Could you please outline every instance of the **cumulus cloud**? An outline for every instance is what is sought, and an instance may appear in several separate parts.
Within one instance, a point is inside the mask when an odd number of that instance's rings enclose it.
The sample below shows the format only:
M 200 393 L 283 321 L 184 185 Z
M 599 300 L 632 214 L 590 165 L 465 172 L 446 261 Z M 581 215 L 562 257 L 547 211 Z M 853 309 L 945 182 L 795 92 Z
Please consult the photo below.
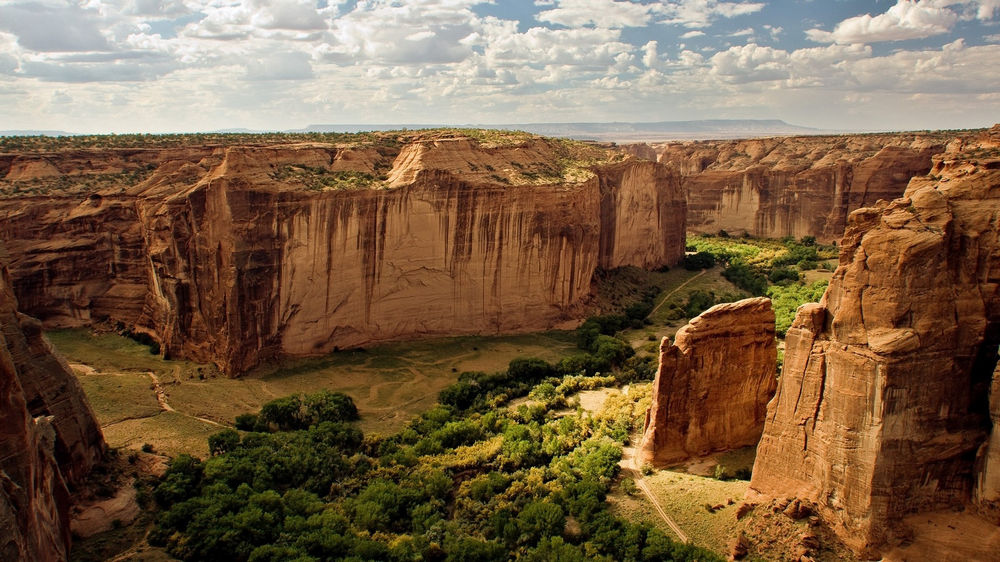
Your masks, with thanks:
M 94 11 L 82 9 L 78 6 L 66 3 L 32 2 L 12 3 L 0 6 L 0 30 L 9 31 L 17 36 L 19 45 L 31 50 L 45 52 L 87 51 L 105 50 L 110 48 L 107 38 L 100 32 L 96 20 L 98 15 Z
M 762 2 L 751 2 L 743 1 L 735 2 L 711 0 L 674 0 L 655 5 L 655 11 L 665 17 L 660 23 L 676 24 L 691 28 L 701 28 L 708 27 L 716 18 L 732 18 L 759 12 L 766 5 Z
M 270 53 L 254 58 L 246 63 L 246 79 L 251 80 L 302 80 L 312 78 L 313 72 L 309 55 L 301 52 L 284 52 L 282 53 Z
M 553 9 L 542 11 L 536 16 L 539 21 L 573 27 L 588 25 L 607 28 L 637 27 L 644 26 L 651 20 L 651 6 L 633 3 L 629 1 L 601 0 L 558 0 L 552 3 Z
M 712 56 L 710 60 L 712 66 L 711 73 L 722 78 L 728 83 L 739 83 L 776 80 L 788 78 L 791 74 L 788 65 L 790 55 L 786 51 L 750 43 L 742 46 L 733 46 Z
M 975 45 L 1000 42 L 991 28 L 1000 0 L 898 0 L 882 13 L 814 26 L 818 46 L 794 50 L 775 49 L 777 37 L 806 31 L 790 22 L 782 29 L 750 16 L 763 10 L 764 0 L 535 0 L 537 17 L 488 15 L 502 13 L 505 3 L 479 0 L 0 0 L 0 92 L 11 128 L 99 129 L 102 122 L 128 123 L 128 127 L 158 130 L 230 127 L 288 128 L 309 122 L 390 121 L 497 122 L 588 119 L 637 120 L 677 108 L 705 117 L 726 116 L 727 108 L 745 112 L 812 104 L 819 98 L 842 105 L 844 99 L 921 99 L 924 108 L 943 96 L 960 96 L 980 113 L 1000 110 L 999 44 Z M 981 36 L 935 48 L 928 46 L 875 57 L 869 43 L 907 34 L 933 33 L 937 28 L 966 31 L 974 26 Z M 661 24 L 676 26 L 681 43 L 657 41 Z M 87 115 L 79 126 L 53 122 L 46 110 L 60 107 L 59 119 Z M 55 103 L 55 90 L 73 100 L 68 105 Z M 726 18 L 733 18 L 725 30 L 708 29 Z M 683 40 L 699 38 L 696 46 L 686 47 Z M 747 44 L 729 47 L 735 36 Z M 476 4 L 494 4 L 484 11 Z
M 934 0 L 899 0 L 887 12 L 873 16 L 867 14 L 846 19 L 837 24 L 833 31 L 829 32 L 814 28 L 806 31 L 806 35 L 815 42 L 862 43 L 916 39 L 947 33 L 958 20 L 960 15 L 946 7 L 942 7 Z

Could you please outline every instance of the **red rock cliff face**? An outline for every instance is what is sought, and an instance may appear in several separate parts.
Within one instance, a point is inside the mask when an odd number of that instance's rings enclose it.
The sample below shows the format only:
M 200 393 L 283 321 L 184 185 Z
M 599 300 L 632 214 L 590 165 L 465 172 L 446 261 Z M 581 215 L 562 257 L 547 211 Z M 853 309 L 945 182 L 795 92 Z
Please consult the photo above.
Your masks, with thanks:
M 103 456 L 104 442 L 98 425 L 79 385 L 63 361 L 55 355 L 41 334 L 38 322 L 18 313 L 6 268 L 0 262 L 0 560 L 67 560 L 70 540 L 68 484 L 77 484 Z
M 653 399 L 639 453 L 644 462 L 666 464 L 717 451 L 728 450 L 758 443 L 762 431 L 767 404 L 776 388 L 776 363 L 775 316 L 769 299 L 761 297 L 717 305 L 704 312 L 678 331 L 673 344 L 665 337 L 662 342 L 659 367 L 654 384 Z
M 498 333 L 541 329 L 584 314 L 594 269 L 632 264 L 651 268 L 674 263 L 683 257 L 684 202 L 678 176 L 662 165 L 623 158 L 607 150 L 532 138 L 510 145 L 492 147 L 470 139 L 436 136 L 415 139 L 400 147 L 242 146 L 170 154 L 147 178 L 124 190 L 115 187 L 48 198 L 19 196 L 0 200 L 3 237 L 10 240 L 15 286 L 27 309 L 52 325 L 85 325 L 105 318 L 154 335 L 167 353 L 218 363 L 226 372 L 239 373 L 272 356 L 320 354 L 341 347 L 422 336 L 463 333 Z M 386 178 L 360 189 L 350 184 L 353 171 Z
M 1000 126 L 978 139 L 954 142 L 926 177 L 913 179 L 902 199 L 853 212 L 842 245 L 840 265 L 821 303 L 802 306 L 787 336 L 784 368 L 777 394 L 770 404 L 750 487 L 772 497 L 796 496 L 815 501 L 846 542 L 862 552 L 873 555 L 892 532 L 893 523 L 909 513 L 977 501 L 982 505 L 998 501 L 996 457 L 985 444 L 992 430 L 990 389 L 996 363 L 1000 306 L 1000 243 L 997 226 L 1000 216 Z
M 926 174 L 932 164 L 931 157 L 942 151 L 948 139 L 943 133 L 895 134 L 771 138 L 729 141 L 700 141 L 657 145 L 659 162 L 675 164 L 680 169 L 687 194 L 689 232 L 715 233 L 722 229 L 732 233 L 748 233 L 758 237 L 813 236 L 825 242 L 839 239 L 845 228 L 847 214 L 880 199 L 890 200 L 901 195 L 911 177 Z

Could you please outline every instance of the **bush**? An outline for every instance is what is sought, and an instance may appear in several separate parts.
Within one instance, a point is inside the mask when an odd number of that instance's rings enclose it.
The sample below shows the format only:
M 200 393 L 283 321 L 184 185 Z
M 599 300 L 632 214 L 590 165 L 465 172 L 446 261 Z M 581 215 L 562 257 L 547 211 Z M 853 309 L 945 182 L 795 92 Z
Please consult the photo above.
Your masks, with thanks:
M 235 449 L 240 444 L 240 435 L 235 429 L 227 429 L 212 435 L 208 438 L 208 442 L 210 453 L 213 456 L 226 453 Z
M 707 269 L 715 266 L 716 260 L 715 256 L 711 253 L 706 251 L 701 251 L 691 255 L 685 256 L 683 263 L 685 269 L 692 271 Z
M 683 311 L 689 319 L 697 316 L 715 304 L 715 295 L 701 290 L 695 290 L 689 295 Z
M 767 278 L 750 266 L 734 260 L 726 268 L 723 272 L 724 277 L 738 287 L 755 296 L 763 296 L 768 288 Z
M 242 431 L 254 431 L 258 422 L 258 416 L 250 413 L 239 414 L 235 419 L 235 428 Z
M 773 283 L 778 284 L 799 281 L 800 273 L 792 268 L 784 267 L 774 267 L 768 276 L 768 279 Z

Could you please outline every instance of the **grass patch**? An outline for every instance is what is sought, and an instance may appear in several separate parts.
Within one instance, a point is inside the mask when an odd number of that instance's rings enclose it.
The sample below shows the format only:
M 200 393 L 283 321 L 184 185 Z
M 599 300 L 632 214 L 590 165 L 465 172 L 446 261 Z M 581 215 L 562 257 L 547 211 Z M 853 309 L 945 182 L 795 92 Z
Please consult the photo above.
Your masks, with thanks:
M 100 424 L 103 426 L 128 419 L 149 417 L 160 413 L 160 408 L 151 389 L 151 380 L 147 375 L 139 373 L 124 373 L 106 374 L 97 372 L 84 374 L 77 371 L 77 377 L 81 383 Z
M 110 373 L 123 372 L 153 372 L 160 376 L 180 379 L 217 376 L 218 372 L 213 366 L 180 360 L 165 360 L 161 356 L 153 354 L 149 346 L 112 332 L 95 332 L 88 329 L 53 330 L 45 334 L 57 350 L 72 362 L 81 363 L 102 372 Z
M 520 357 L 536 357 L 552 362 L 577 352 L 574 333 L 561 331 L 493 337 L 470 336 L 385 344 L 368 349 L 336 352 L 323 357 L 288 360 L 259 368 L 243 378 L 233 379 L 218 376 L 212 367 L 184 361 L 166 360 L 150 353 L 149 347 L 113 333 L 97 334 L 85 329 L 50 332 L 48 336 L 56 348 L 73 363 L 80 363 L 95 369 L 96 373 L 78 375 L 112 446 L 138 448 L 148 441 L 158 451 L 173 455 L 182 452 L 207 455 L 206 437 L 221 429 L 197 417 L 230 426 L 238 414 L 257 411 L 263 403 L 287 395 L 313 392 L 323 388 L 348 394 L 356 403 L 362 418 L 360 428 L 367 433 L 390 433 L 398 430 L 414 416 L 432 407 L 441 389 L 455 382 L 462 371 L 504 371 L 511 360 Z M 160 412 L 146 372 L 155 372 L 163 385 L 168 403 L 177 412 Z
M 207 437 L 221 430 L 219 426 L 198 420 L 182 413 L 162 411 L 150 417 L 128 420 L 101 427 L 107 441 L 111 447 L 123 447 L 137 450 L 147 443 L 153 446 L 154 452 L 171 456 L 175 456 L 181 453 L 187 453 L 204 458 L 208 456 Z
M 689 537 L 694 544 L 721 553 L 726 552 L 729 538 L 734 535 L 739 526 L 735 516 L 736 507 L 745 495 L 748 485 L 747 481 L 723 481 L 666 470 L 662 470 L 644 478 L 663 508 Z M 650 503 L 640 493 L 630 496 L 618 491 L 608 496 L 612 513 L 632 521 L 642 521 L 650 523 L 670 535 L 674 536 L 664 521 L 659 517 Z M 706 509 L 705 505 L 724 506 L 713 513 Z

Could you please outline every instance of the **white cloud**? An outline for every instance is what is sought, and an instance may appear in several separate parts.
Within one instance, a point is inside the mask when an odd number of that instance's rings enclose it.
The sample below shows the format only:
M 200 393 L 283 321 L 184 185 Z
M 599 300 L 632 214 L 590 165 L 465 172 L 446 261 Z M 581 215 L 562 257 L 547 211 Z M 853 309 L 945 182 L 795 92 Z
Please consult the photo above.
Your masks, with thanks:
M 729 18 L 752 14 L 761 11 L 765 4 L 761 2 L 750 2 L 744 1 L 734 2 L 711 0 L 672 0 L 655 5 L 655 11 L 666 17 L 661 23 L 677 24 L 692 28 L 701 28 L 708 27 L 718 17 Z
M 790 77 L 789 60 L 789 55 L 786 51 L 751 43 L 741 46 L 734 46 L 725 51 L 717 53 L 711 57 L 711 74 L 718 76 L 730 83 L 741 83 L 784 79 Z
M 0 30 L 10 31 L 18 37 L 18 43 L 26 49 L 45 52 L 61 52 L 107 50 L 110 46 L 105 36 L 100 32 L 97 22 L 98 14 L 91 10 L 85 10 L 71 4 L 48 2 L 25 2 L 0 5 Z
M 642 60 L 644 65 L 649 68 L 655 68 L 658 64 L 658 56 L 657 49 L 659 44 L 655 41 L 648 41 L 643 48 L 644 55 Z
M 815 42 L 862 43 L 926 38 L 948 32 L 959 19 L 958 14 L 948 8 L 938 6 L 934 0 L 899 0 L 886 12 L 873 17 L 869 14 L 849 18 L 837 24 L 833 31 L 829 32 L 818 29 L 810 29 L 805 34 Z
M 309 57 L 306 53 L 298 52 L 284 52 L 282 53 L 269 53 L 263 56 L 251 60 L 246 63 L 246 79 L 251 80 L 304 80 L 312 77 L 313 73 Z
M 683 39 L 688 39 L 696 37 L 704 36 L 705 32 L 698 30 L 692 30 L 687 32 L 686 32 L 680 36 Z
M 633 3 L 629 1 L 599 0 L 558 0 L 553 3 L 554 8 L 540 12 L 536 17 L 540 21 L 572 27 L 592 25 L 597 27 L 608 28 L 636 27 L 645 26 L 651 19 L 651 6 Z

